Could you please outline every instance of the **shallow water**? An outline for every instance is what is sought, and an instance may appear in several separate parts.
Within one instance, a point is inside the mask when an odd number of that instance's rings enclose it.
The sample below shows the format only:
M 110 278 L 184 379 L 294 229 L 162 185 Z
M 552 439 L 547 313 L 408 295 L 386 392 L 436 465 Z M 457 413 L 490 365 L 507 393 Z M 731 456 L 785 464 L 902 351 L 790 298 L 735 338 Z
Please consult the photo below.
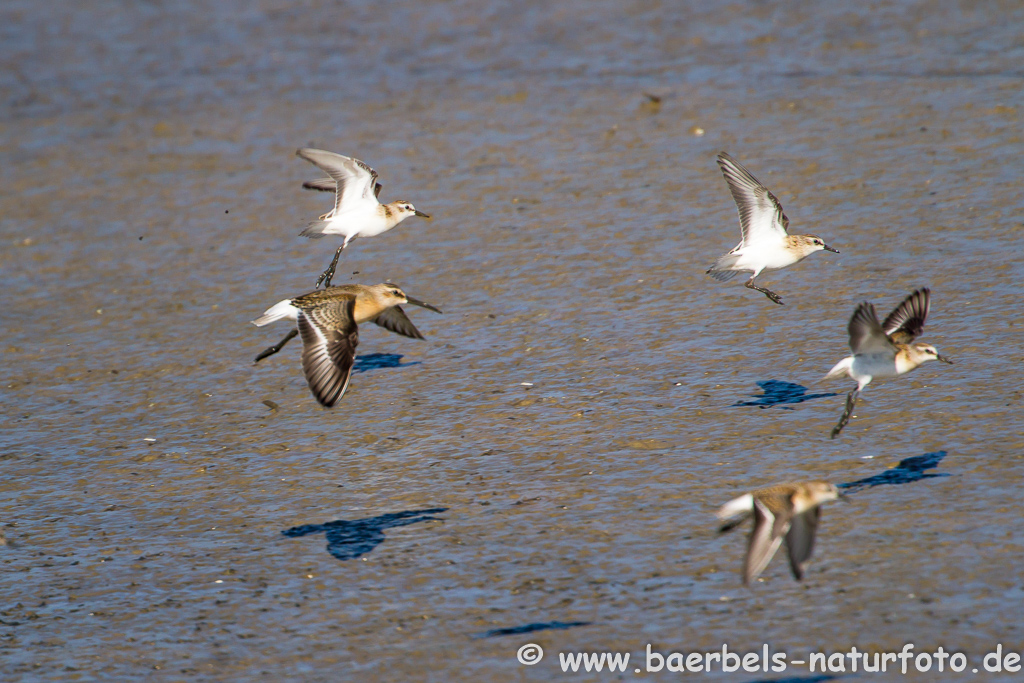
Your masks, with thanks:
M 966 652 L 974 666 L 998 643 L 1020 652 L 1023 548 L 1018 493 L 1024 462 L 1018 311 L 1024 241 L 1020 180 L 1024 13 L 1016 4 L 879 2 L 847 10 L 836 4 L 495 3 L 89 3 L 60 9 L 15 0 L 1 6 L 0 280 L 3 286 L 2 507 L 8 545 L 0 548 L 0 664 L 5 680 L 607 680 L 619 674 L 561 674 L 557 652 L 740 650 L 900 651 L 904 644 Z M 298 342 L 255 367 L 251 359 L 288 330 L 247 324 L 273 302 L 308 291 L 337 245 L 296 236 L 331 200 L 298 187 L 318 172 L 293 154 L 308 144 L 362 157 L 380 172 L 384 199 L 408 198 L 434 219 L 410 219 L 386 236 L 358 241 L 344 255 L 338 278 L 370 284 L 390 279 L 446 312 L 408 311 L 428 340 L 419 343 L 364 325 L 351 390 L 334 411 L 318 407 L 300 375 Z M 751 590 L 738 584 L 746 532 L 717 536 L 713 509 L 749 488 L 797 478 L 851 483 L 851 505 L 829 504 L 805 581 L 793 582 L 781 553 Z M 924 339 L 957 361 L 870 386 L 842 437 L 827 439 L 851 383 L 819 379 L 846 351 L 845 322 L 865 297 L 886 311 L 923 284 L 934 292 Z M 726 149 L 778 195 L 796 232 L 815 232 L 839 249 L 762 278 L 787 304 L 705 277 L 704 268 L 739 239 L 736 212 L 713 157 Z M 529 641 L 548 652 L 541 664 L 524 668 L 514 656 Z M 809 676 L 797 666 L 782 674 L 718 674 L 722 681 Z

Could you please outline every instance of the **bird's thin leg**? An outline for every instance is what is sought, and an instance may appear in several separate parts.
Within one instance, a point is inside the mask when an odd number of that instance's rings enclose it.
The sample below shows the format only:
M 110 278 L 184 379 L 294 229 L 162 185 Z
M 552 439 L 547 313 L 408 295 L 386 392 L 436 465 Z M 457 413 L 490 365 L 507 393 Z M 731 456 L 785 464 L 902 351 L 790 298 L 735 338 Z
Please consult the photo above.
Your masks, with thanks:
M 330 265 L 319 277 L 316 284 L 316 288 L 320 287 L 321 283 L 324 283 L 325 288 L 329 287 L 335 272 L 339 258 L 347 243 L 347 242 L 337 249 L 332 261 Z
M 322 281 L 324 284 L 324 289 L 328 288 L 335 273 L 336 267 L 340 256 L 349 243 L 355 239 L 355 235 L 346 238 L 342 245 L 338 248 L 330 265 L 319 278 L 316 284 L 316 288 L 319 288 Z
M 291 339 L 298 335 L 298 329 L 292 329 L 280 342 L 270 347 L 262 352 L 255 358 L 254 363 L 257 363 L 261 360 L 280 351 Z
M 752 277 L 745 283 L 745 287 L 758 291 L 766 295 L 773 302 L 780 305 L 784 305 L 780 297 L 770 290 L 756 285 L 753 282 L 756 275 Z
M 860 392 L 859 387 L 850 391 L 847 396 L 846 405 L 844 412 L 836 426 L 832 429 L 831 438 L 835 439 L 836 437 L 848 423 Z

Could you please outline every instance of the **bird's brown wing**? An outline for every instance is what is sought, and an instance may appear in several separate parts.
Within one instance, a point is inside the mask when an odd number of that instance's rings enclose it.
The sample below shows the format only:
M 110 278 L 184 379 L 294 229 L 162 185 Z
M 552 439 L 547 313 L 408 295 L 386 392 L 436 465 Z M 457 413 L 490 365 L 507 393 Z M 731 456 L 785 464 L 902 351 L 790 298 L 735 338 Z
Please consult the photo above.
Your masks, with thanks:
M 759 576 L 776 553 L 790 525 L 790 516 L 784 512 L 778 515 L 756 498 L 754 502 L 754 527 L 749 538 L 748 549 L 743 568 L 743 580 L 745 584 L 749 584 Z
M 348 386 L 358 341 L 358 328 L 354 320 L 355 296 L 348 296 L 314 308 L 301 309 L 296 323 L 303 342 L 302 366 L 310 389 L 317 401 L 329 408 L 344 396 Z
M 374 320 L 376 324 L 394 333 L 404 336 L 416 339 L 424 339 L 423 336 L 404 312 L 400 306 L 394 306 L 380 313 Z
M 894 342 L 908 344 L 914 340 L 922 332 L 930 307 L 930 289 L 926 288 L 916 290 L 903 300 L 886 318 L 881 326 L 885 334 Z
M 849 345 L 854 354 L 887 353 L 895 353 L 895 348 L 889 340 L 878 321 L 874 305 L 869 302 L 861 302 L 848 323 Z
M 801 580 L 812 553 L 817 527 L 821 517 L 821 506 L 816 506 L 811 509 L 793 517 L 790 528 L 786 536 L 786 540 L 791 569 L 794 576 L 797 580 Z

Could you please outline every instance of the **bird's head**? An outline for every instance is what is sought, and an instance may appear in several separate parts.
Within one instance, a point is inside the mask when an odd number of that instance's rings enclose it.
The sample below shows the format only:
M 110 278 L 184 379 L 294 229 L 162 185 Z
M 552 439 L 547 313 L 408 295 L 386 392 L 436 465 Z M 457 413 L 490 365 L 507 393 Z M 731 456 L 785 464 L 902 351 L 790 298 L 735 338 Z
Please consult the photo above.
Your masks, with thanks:
M 924 343 L 913 343 L 908 348 L 908 354 L 911 361 L 915 367 L 925 362 L 932 360 L 937 360 L 949 364 L 954 364 L 951 360 L 941 355 L 934 346 Z
M 814 252 L 824 250 L 836 253 L 840 253 L 838 250 L 827 245 L 821 237 L 814 235 L 795 235 L 790 237 L 793 244 L 801 251 L 802 256 L 806 256 Z
M 838 488 L 832 483 L 825 481 L 812 481 L 807 483 L 807 491 L 817 504 L 838 499 L 840 495 Z
M 417 216 L 430 219 L 429 215 L 416 209 L 412 203 L 404 200 L 397 200 L 389 203 L 387 206 L 394 218 L 400 221 L 411 216 Z
M 408 298 L 402 289 L 398 286 L 392 283 L 381 283 L 371 288 L 378 303 L 383 308 L 387 308 L 408 303 Z
M 399 305 L 406 304 L 414 305 L 439 313 L 443 313 L 440 309 L 428 303 L 407 295 L 402 289 L 393 283 L 388 282 L 373 286 L 373 289 L 378 302 L 382 307 L 388 308 Z

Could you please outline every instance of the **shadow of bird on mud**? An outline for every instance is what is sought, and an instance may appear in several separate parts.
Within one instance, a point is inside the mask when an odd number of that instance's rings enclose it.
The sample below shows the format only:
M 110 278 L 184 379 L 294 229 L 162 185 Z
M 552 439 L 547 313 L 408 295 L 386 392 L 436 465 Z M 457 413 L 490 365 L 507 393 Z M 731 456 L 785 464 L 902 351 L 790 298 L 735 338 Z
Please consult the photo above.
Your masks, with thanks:
M 806 387 L 795 383 L 772 379 L 756 383 L 763 390 L 763 394 L 752 394 L 755 400 L 751 401 L 738 401 L 730 407 L 743 406 L 755 406 L 764 409 L 778 406 L 783 409 L 792 410 L 791 404 L 798 404 L 810 400 L 836 396 L 836 393 L 824 393 L 808 394 Z
M 377 369 L 396 368 L 418 365 L 420 361 L 406 363 L 402 362 L 403 355 L 390 353 L 373 353 L 356 356 L 353 366 L 353 373 L 362 373 Z M 278 353 L 293 339 L 298 335 L 298 329 L 292 329 L 276 344 L 266 349 L 255 357 L 254 364 L 258 364 L 262 360 Z
M 511 635 L 518 635 L 545 630 L 559 630 L 588 625 L 592 622 L 583 622 L 579 621 L 571 622 L 565 622 L 553 621 L 551 622 L 544 622 L 532 623 L 514 627 L 491 629 L 475 636 L 477 638 L 484 638 L 497 637 Z
M 281 532 L 286 537 L 300 537 L 310 534 L 324 532 L 327 540 L 327 551 L 336 558 L 343 561 L 354 559 L 370 552 L 385 540 L 384 530 L 427 521 L 445 521 L 431 515 L 444 512 L 449 508 L 432 508 L 420 510 L 412 510 L 385 514 L 374 517 L 354 520 L 336 520 L 321 524 L 309 524 L 292 527 Z
M 851 492 L 880 485 L 900 485 L 910 483 L 929 478 L 947 477 L 952 475 L 945 473 L 925 473 L 926 470 L 936 468 L 946 455 L 946 451 L 936 451 L 903 459 L 894 467 L 876 475 L 851 482 L 839 484 L 838 488 Z
M 403 363 L 401 359 L 403 358 L 403 354 L 383 353 L 373 353 L 371 354 L 361 355 L 356 357 L 353 365 L 353 373 L 361 373 L 379 369 L 396 368 L 412 366 L 421 364 L 420 361 L 409 362 Z

